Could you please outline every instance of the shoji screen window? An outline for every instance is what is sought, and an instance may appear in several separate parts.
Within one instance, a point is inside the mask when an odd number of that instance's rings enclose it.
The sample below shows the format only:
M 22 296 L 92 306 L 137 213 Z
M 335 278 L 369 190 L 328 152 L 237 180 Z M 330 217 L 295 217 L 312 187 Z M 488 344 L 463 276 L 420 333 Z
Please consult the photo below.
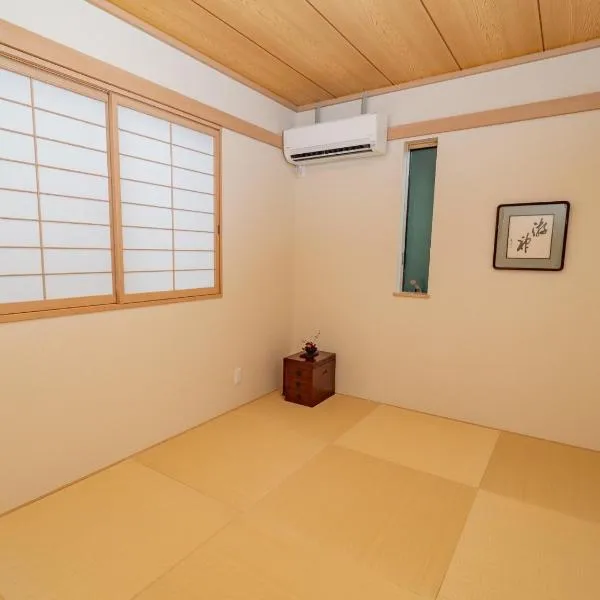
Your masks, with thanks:
M 110 303 L 114 301 L 112 266 L 107 141 L 107 95 L 60 82 L 35 71 L 11 71 L 11 62 L 0 64 L 0 314 L 4 314 Z
M 219 220 L 218 186 L 216 180 L 219 132 L 159 111 L 150 112 L 136 104 L 121 104 L 120 100 L 117 108 L 120 178 L 120 208 L 122 229 L 124 301 L 195 296 L 215 294 L 219 291 Z

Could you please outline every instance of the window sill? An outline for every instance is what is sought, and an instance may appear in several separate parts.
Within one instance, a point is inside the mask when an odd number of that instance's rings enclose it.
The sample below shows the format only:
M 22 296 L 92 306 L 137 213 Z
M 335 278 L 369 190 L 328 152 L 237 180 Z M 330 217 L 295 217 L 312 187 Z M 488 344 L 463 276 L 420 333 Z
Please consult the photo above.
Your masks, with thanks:
M 401 297 L 421 299 L 429 299 L 430 297 L 431 296 L 427 293 L 411 292 L 394 292 L 393 295 L 395 297 Z
M 222 292 L 213 292 L 215 293 L 188 296 L 176 298 L 169 298 L 141 301 L 121 303 L 113 303 L 62 308 L 16 313 L 0 314 L 0 324 L 4 323 L 65 316 L 105 312 L 140 307 L 154 306 L 202 300 L 215 299 L 222 298 Z

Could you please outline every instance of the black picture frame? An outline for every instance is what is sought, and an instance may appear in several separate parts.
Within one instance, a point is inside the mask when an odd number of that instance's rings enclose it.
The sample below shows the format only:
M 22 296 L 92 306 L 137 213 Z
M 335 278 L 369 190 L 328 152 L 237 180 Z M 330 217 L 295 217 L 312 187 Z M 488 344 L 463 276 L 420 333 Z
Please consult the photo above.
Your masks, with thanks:
M 570 201 L 554 201 L 552 202 L 541 202 L 502 204 L 497 207 L 495 236 L 493 260 L 493 268 L 499 270 L 561 271 L 565 264 L 567 237 L 571 208 Z M 550 256 L 546 258 L 530 258 L 525 256 L 521 258 L 508 257 L 510 226 L 510 217 L 515 216 L 544 216 L 553 215 L 552 237 L 550 244 Z

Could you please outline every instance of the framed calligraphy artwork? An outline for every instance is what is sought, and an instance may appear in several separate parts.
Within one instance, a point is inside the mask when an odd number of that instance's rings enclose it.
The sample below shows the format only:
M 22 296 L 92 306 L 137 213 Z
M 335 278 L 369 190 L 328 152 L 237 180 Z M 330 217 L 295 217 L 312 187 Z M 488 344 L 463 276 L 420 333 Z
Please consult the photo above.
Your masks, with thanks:
M 559 271 L 563 269 L 564 265 L 568 224 L 570 211 L 570 202 L 558 202 L 515 204 L 505 204 L 497 207 L 496 233 L 493 268 L 500 269 L 547 270 Z

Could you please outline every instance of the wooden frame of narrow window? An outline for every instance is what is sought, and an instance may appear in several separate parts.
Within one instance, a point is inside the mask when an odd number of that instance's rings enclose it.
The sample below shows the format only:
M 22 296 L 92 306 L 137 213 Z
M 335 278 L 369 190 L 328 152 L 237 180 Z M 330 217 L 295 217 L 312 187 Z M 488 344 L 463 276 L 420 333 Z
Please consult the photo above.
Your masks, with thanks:
M 409 292 L 403 291 L 404 273 L 404 261 L 407 231 L 407 222 L 408 214 L 410 163 L 411 151 L 419 149 L 430 148 L 438 148 L 438 138 L 426 138 L 428 139 L 415 140 L 406 142 L 404 148 L 403 181 L 402 196 L 403 200 L 402 209 L 402 218 L 401 222 L 396 289 L 394 296 L 400 297 L 423 298 L 429 298 L 429 293 Z
M 69 91 L 106 103 L 107 165 L 109 217 L 111 248 L 107 249 L 111 254 L 113 285 L 112 294 L 103 295 L 4 303 L 0 303 L 0 323 L 91 312 L 100 312 L 124 308 L 221 297 L 222 291 L 221 226 L 221 128 L 210 127 L 199 119 L 182 117 L 166 107 L 158 108 L 158 103 L 153 101 L 149 104 L 122 96 L 110 90 L 84 84 L 67 77 L 57 75 L 37 66 L 0 55 L 0 68 Z M 124 288 L 121 222 L 118 134 L 116 111 L 119 105 L 128 106 L 162 119 L 212 136 L 214 141 L 214 278 L 214 287 L 207 288 L 126 295 Z M 40 165 L 37 160 L 37 145 L 35 131 L 35 119 L 33 115 L 33 136 L 36 155 L 35 171 L 37 180 Z M 41 235 L 39 248 L 42 264 L 40 277 L 45 281 L 43 252 L 44 246 Z M 38 182 L 36 194 L 38 201 L 38 221 L 41 230 L 42 216 L 40 209 L 40 191 Z M 31 111 L 34 116 L 35 108 L 31 97 Z M 67 145 L 76 146 L 60 140 L 53 140 Z M 70 250 L 66 246 L 59 249 Z M 28 246 L 31 250 L 37 247 Z

